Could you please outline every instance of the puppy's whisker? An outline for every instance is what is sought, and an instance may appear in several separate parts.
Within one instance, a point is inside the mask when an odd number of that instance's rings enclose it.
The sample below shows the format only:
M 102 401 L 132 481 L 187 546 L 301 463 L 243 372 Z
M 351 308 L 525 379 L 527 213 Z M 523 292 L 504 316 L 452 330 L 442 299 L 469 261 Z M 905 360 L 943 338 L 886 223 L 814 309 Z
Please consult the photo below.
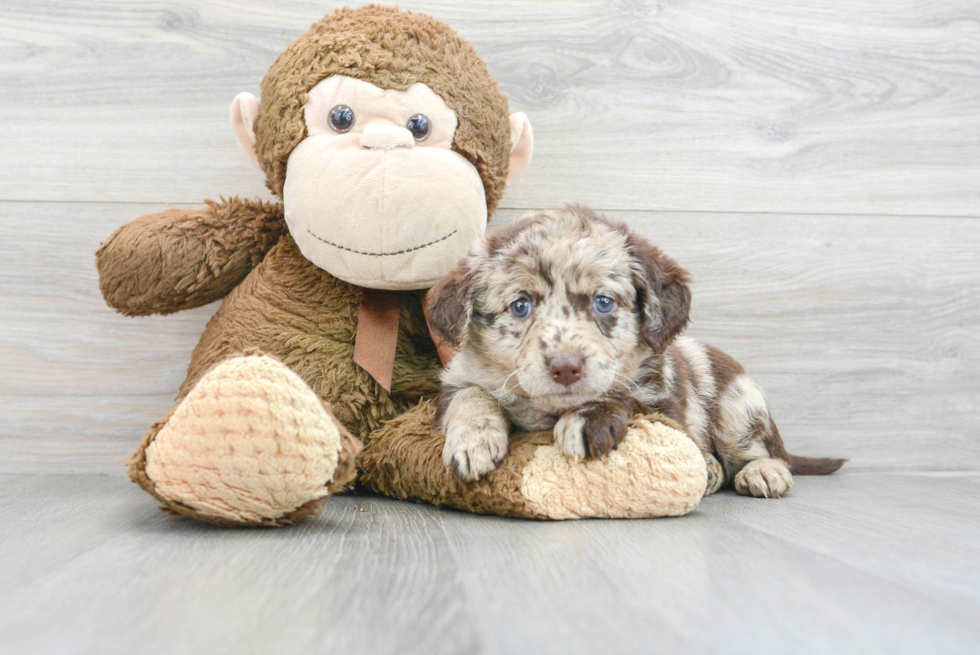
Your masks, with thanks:
M 633 380 L 629 378 L 623 374 L 618 372 L 614 372 L 614 379 L 620 380 L 625 383 L 629 386 L 631 385 L 637 392 L 642 392 L 642 387 Z
M 499 394 L 503 394 L 508 393 L 506 390 L 506 386 L 508 382 L 518 371 L 518 369 L 516 369 L 505 378 L 498 391 Z M 519 385 L 519 380 L 518 383 Z

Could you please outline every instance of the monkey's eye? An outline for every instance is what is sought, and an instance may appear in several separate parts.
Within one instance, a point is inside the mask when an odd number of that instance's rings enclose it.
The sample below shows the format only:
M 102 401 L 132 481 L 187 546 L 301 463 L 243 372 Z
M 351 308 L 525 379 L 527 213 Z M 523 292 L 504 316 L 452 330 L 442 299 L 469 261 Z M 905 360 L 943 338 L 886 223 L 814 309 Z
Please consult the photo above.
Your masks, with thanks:
M 412 134 L 416 141 L 422 141 L 429 135 L 430 129 L 430 124 L 428 118 L 422 114 L 415 114 L 406 122 L 406 127 Z
M 615 303 L 613 299 L 607 296 L 599 295 L 594 300 L 593 306 L 598 314 L 608 314 L 613 310 Z
M 329 119 L 330 125 L 333 130 L 338 133 L 344 133 L 350 130 L 354 123 L 355 117 L 353 110 L 349 107 L 345 105 L 337 105 L 331 109 Z
M 529 300 L 525 298 L 519 298 L 510 305 L 510 311 L 514 317 L 520 319 L 527 318 L 531 312 L 531 304 Z

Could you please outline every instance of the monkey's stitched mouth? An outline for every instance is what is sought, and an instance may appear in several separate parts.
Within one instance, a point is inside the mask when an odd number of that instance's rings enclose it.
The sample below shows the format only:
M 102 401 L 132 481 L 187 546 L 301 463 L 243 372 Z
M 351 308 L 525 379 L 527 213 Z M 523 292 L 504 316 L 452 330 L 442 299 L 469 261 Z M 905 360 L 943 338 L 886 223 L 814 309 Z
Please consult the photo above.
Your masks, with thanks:
M 315 238 L 326 244 L 342 250 L 361 255 L 377 257 L 393 256 L 405 254 L 417 251 L 444 241 L 455 235 L 459 230 L 454 230 L 444 236 L 424 244 L 395 252 L 367 252 L 361 251 L 334 243 L 317 235 L 308 229 L 308 233 Z

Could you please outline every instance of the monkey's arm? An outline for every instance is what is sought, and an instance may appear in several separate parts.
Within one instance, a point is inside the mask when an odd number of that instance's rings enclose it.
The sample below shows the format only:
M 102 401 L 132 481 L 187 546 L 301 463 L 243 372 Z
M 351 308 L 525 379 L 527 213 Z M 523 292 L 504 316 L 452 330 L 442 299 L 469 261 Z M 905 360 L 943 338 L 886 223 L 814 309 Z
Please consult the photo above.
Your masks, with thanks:
M 100 288 L 108 305 L 123 314 L 131 316 L 172 313 L 210 303 L 225 296 L 256 266 L 285 230 L 281 206 L 263 201 L 232 198 L 220 202 L 206 201 L 207 207 L 193 210 L 173 209 L 140 217 L 117 229 L 96 252 Z

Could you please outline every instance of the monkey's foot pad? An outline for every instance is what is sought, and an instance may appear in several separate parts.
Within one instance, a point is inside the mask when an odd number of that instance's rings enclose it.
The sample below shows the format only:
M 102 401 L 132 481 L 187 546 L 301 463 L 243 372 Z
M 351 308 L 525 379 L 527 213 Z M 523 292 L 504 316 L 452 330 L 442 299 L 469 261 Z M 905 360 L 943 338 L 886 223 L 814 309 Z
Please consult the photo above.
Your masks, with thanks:
M 152 492 L 173 511 L 216 523 L 277 525 L 315 511 L 318 502 L 354 478 L 354 459 L 360 446 L 337 422 L 320 399 L 298 375 L 276 359 L 260 354 L 252 354 L 227 359 L 208 372 L 176 407 L 145 449 L 145 475 L 152 487 Z
M 469 511 L 538 519 L 619 518 L 643 518 L 684 515 L 695 508 L 703 496 L 708 482 L 704 455 L 678 425 L 659 415 L 634 418 L 621 445 L 601 459 L 574 463 L 557 450 L 550 432 L 512 435 L 507 456 L 498 469 L 477 482 L 463 482 L 446 470 L 442 458 L 444 438 L 432 425 L 432 405 L 427 401 L 376 431 L 361 458 L 364 473 L 359 480 L 376 491 L 399 498 L 418 500 Z

